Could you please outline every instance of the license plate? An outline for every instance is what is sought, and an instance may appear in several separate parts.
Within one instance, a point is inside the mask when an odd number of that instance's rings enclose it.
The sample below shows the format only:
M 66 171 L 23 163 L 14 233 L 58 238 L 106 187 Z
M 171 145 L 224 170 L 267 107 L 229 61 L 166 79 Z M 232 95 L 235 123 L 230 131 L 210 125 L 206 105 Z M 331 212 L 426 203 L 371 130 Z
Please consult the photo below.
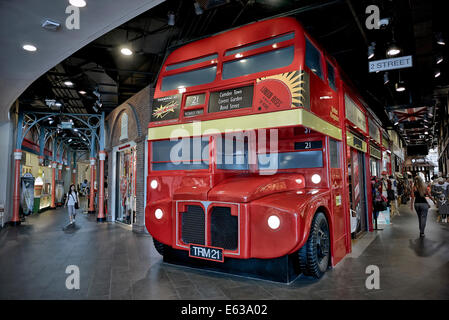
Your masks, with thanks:
M 191 257 L 203 259 L 212 261 L 223 262 L 224 260 L 223 254 L 223 250 L 219 248 L 208 247 L 195 245 L 190 245 L 189 256 Z

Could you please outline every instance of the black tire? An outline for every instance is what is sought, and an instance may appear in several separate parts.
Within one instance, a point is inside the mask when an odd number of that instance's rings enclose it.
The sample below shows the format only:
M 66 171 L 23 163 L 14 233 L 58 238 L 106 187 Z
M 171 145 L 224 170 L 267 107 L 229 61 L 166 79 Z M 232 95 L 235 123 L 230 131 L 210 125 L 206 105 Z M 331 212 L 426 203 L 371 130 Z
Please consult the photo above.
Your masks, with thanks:
M 300 269 L 304 275 L 313 277 L 318 279 L 322 277 L 328 268 L 330 261 L 330 245 L 329 226 L 326 217 L 321 211 L 315 214 L 312 223 L 308 239 L 304 246 L 298 251 Z
M 164 256 L 165 248 L 165 244 L 164 244 L 153 238 L 153 240 L 154 246 L 157 251 L 160 255 Z

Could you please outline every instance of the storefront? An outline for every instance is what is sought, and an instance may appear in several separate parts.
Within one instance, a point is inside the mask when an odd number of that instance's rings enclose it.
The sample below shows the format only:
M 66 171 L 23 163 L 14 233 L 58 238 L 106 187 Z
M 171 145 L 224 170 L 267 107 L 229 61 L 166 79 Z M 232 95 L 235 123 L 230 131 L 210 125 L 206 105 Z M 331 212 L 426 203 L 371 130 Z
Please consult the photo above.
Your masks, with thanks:
M 22 146 L 23 153 L 21 163 L 21 170 L 22 174 L 21 185 L 21 209 L 24 214 L 38 213 L 46 209 L 50 208 L 52 202 L 51 195 L 52 171 L 50 158 L 52 153 L 49 150 L 45 149 L 43 162 L 40 164 L 39 157 L 39 146 L 27 139 L 24 139 Z M 33 196 L 31 194 L 31 181 L 33 180 L 32 188 L 34 189 Z M 32 196 L 32 209 L 30 210 Z
M 392 174 L 395 173 L 401 173 L 403 172 L 404 162 L 405 157 L 404 156 L 404 151 L 402 143 L 398 135 L 395 131 L 391 130 L 389 130 L 389 134 L 391 142 L 391 152 L 392 150 L 391 159 L 391 168 Z
M 143 128 L 149 121 L 151 113 L 147 112 L 148 102 L 152 96 L 150 89 L 144 89 L 111 112 L 106 119 L 106 127 L 108 131 L 105 143 L 105 150 L 107 154 L 107 166 L 104 171 L 108 174 L 107 182 L 105 179 L 105 193 L 107 220 L 111 222 L 116 222 L 120 225 L 137 233 L 147 233 L 145 226 L 145 205 L 146 171 L 148 159 L 146 155 L 147 139 L 147 133 Z
M 351 233 L 353 238 L 357 238 L 362 233 L 368 230 L 367 184 L 366 173 L 366 160 L 367 144 L 361 136 L 354 132 L 347 131 L 347 148 L 348 172 L 349 194 L 351 217 Z
M 369 161 L 370 177 L 376 177 L 381 178 L 381 166 L 382 154 L 381 147 L 382 143 L 380 127 L 375 123 L 373 119 L 368 118 L 369 130 L 370 139 L 369 152 Z
M 391 153 L 389 139 L 388 135 L 384 132 L 382 138 L 382 151 L 381 174 L 385 173 L 387 175 L 391 175 Z
M 136 223 L 136 165 L 137 159 L 136 146 L 136 142 L 130 142 L 113 148 L 112 157 L 113 164 L 112 169 L 113 181 L 112 186 L 113 200 L 112 204 L 115 215 L 114 220 L 129 225 Z

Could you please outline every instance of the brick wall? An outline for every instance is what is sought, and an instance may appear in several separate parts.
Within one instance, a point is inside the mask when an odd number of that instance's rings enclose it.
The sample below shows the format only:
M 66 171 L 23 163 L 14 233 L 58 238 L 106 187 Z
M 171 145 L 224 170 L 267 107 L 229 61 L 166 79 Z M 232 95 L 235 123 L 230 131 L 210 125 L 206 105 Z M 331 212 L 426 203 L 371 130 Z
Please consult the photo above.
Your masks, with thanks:
M 111 112 L 106 119 L 106 145 L 105 149 L 108 154 L 107 168 L 108 176 L 108 221 L 112 221 L 112 185 L 116 182 L 112 180 L 114 167 L 112 169 L 113 157 L 116 155 L 112 154 L 113 147 L 132 141 L 136 143 L 137 162 L 136 175 L 136 222 L 133 226 L 133 232 L 146 232 L 144 225 L 144 205 L 145 193 L 144 195 L 145 179 L 144 175 L 145 169 L 145 148 L 148 123 L 150 119 L 151 107 L 151 101 L 154 91 L 151 87 L 146 87 Z M 128 139 L 120 140 L 121 130 L 121 118 L 124 112 L 128 117 Z

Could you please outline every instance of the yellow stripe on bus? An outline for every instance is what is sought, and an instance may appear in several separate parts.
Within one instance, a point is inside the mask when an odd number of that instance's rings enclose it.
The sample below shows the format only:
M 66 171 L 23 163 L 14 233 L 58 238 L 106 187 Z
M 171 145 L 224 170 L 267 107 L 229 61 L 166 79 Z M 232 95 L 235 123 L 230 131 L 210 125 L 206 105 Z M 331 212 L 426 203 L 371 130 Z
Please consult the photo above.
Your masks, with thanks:
M 184 137 L 197 136 L 207 134 L 234 132 L 246 130 L 263 129 L 301 125 L 339 140 L 343 139 L 341 129 L 321 119 L 307 110 L 301 109 L 293 109 L 289 110 L 235 117 L 180 124 L 149 128 L 148 131 L 148 140 L 168 139 L 174 137 Z

